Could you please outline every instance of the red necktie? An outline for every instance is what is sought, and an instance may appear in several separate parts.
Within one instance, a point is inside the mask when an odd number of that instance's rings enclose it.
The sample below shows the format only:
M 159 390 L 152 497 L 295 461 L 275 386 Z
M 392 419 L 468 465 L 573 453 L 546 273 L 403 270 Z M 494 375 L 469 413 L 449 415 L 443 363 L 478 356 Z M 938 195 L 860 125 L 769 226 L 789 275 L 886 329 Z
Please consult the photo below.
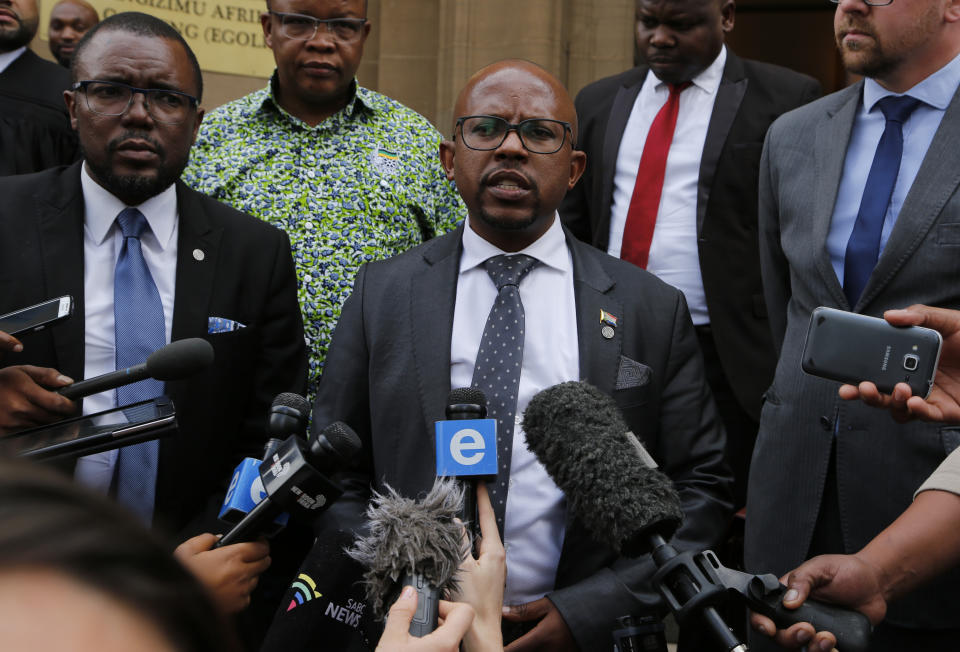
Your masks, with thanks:
M 662 192 L 666 164 L 675 129 L 678 115 L 680 95 L 692 82 L 669 84 L 669 97 L 654 119 L 646 139 L 627 215 L 620 257 L 642 268 L 646 268 Z

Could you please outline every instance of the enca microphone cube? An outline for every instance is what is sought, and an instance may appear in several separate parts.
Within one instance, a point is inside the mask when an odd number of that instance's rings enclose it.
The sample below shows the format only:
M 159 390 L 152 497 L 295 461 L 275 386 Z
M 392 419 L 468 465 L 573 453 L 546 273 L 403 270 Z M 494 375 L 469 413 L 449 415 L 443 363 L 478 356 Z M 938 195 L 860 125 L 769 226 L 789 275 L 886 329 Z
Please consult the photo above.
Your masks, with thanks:
M 222 520 L 233 525 L 239 522 L 260 502 L 267 496 L 259 472 L 261 460 L 253 458 L 245 458 L 237 467 L 232 478 L 221 510 L 218 517 Z M 267 536 L 273 536 L 288 523 L 289 517 L 288 513 L 282 513 L 275 518 L 270 529 L 263 533 Z
M 476 419 L 474 420 L 452 420 L 436 422 L 436 476 L 443 477 L 495 476 L 497 472 L 497 436 L 495 419 Z

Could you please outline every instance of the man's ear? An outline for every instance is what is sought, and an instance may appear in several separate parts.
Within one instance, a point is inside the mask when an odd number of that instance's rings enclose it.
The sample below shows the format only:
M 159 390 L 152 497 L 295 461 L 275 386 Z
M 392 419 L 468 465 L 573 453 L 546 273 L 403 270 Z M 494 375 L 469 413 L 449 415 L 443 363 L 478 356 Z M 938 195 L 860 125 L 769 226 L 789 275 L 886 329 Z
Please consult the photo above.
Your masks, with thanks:
M 944 15 L 944 19 L 946 22 L 953 23 L 960 21 L 960 0 L 950 0 L 945 8 Z
M 573 150 L 571 154 L 570 167 L 570 176 L 568 184 L 568 189 L 572 189 L 583 174 L 586 164 L 586 155 L 583 151 Z
M 69 116 L 71 127 L 75 132 L 77 129 L 76 106 L 76 96 L 79 91 L 65 90 L 63 94 L 64 99 Z
M 439 154 L 441 162 L 446 174 L 446 178 L 450 181 L 455 181 L 454 169 L 455 149 L 455 142 L 448 140 L 442 140 L 439 146 Z
M 261 25 L 264 35 L 265 42 L 268 47 L 273 48 L 272 35 L 272 17 L 268 10 L 260 13 L 260 19 Z

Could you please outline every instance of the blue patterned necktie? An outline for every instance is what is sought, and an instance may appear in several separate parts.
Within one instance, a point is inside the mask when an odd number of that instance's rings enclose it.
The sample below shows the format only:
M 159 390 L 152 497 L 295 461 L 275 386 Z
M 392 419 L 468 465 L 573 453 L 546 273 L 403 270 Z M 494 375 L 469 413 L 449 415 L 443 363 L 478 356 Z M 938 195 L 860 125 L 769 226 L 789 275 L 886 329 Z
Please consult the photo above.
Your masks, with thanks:
M 499 529 L 503 533 L 507 484 L 509 480 L 514 424 L 523 356 L 525 318 L 518 285 L 539 261 L 529 256 L 519 253 L 511 256 L 499 255 L 489 259 L 483 264 L 498 290 L 498 295 L 489 313 L 481 339 L 474 370 L 472 385 L 485 393 L 488 404 L 488 417 L 497 419 L 498 461 L 500 467 L 496 482 L 489 489 Z
M 142 363 L 152 353 L 166 344 L 164 313 L 160 295 L 142 253 L 140 237 L 149 226 L 140 210 L 126 207 L 116 219 L 123 236 L 123 243 L 115 269 L 114 298 L 116 370 L 122 369 Z M 116 470 L 116 499 L 129 508 L 148 525 L 152 522 L 156 484 L 159 442 L 155 440 L 119 449 Z M 122 406 L 160 396 L 164 391 L 164 382 L 148 379 L 117 388 L 117 404 Z
M 903 124 L 922 102 L 909 96 L 890 96 L 882 99 L 877 103 L 886 120 L 886 126 L 878 145 L 867 180 L 853 231 L 847 244 L 844 262 L 844 290 L 851 309 L 855 307 L 866 285 L 879 257 L 880 241 L 884 222 L 899 172 L 903 150 Z

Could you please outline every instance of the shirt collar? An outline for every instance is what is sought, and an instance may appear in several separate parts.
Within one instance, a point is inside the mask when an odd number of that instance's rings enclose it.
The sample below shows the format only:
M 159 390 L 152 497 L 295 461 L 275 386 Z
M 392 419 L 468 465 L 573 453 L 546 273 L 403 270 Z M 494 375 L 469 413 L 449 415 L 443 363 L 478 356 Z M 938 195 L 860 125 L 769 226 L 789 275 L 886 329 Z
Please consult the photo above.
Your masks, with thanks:
M 942 111 L 946 109 L 960 85 L 960 54 L 943 67 L 901 95 L 907 95 L 922 101 L 926 104 Z M 899 95 L 884 88 L 872 78 L 866 78 L 863 89 L 863 104 L 867 112 L 872 112 L 878 102 L 885 97 Z
M 0 72 L 3 72 L 10 65 L 21 55 L 25 52 L 27 46 L 23 46 L 10 52 L 0 53 Z
M 118 215 L 127 205 L 100 185 L 90 176 L 85 162 L 81 168 L 81 183 L 84 200 L 85 215 L 84 220 L 85 226 L 96 245 L 103 244 L 111 230 Z M 166 248 L 170 243 L 177 217 L 177 206 L 176 187 L 173 183 L 169 188 L 135 207 L 144 215 L 153 234 L 162 250 Z
M 727 58 L 727 51 L 725 45 L 722 45 L 720 52 L 711 64 L 691 80 L 691 83 L 711 95 L 717 94 L 722 78 Z M 656 89 L 666 88 L 667 84 L 656 77 Z M 651 69 L 647 74 L 655 76 Z
M 460 274 L 478 266 L 491 257 L 504 254 L 522 253 L 535 258 L 543 264 L 561 271 L 565 272 L 570 270 L 570 260 L 566 244 L 566 238 L 561 225 L 559 215 L 555 213 L 553 222 L 546 232 L 532 244 L 518 252 L 505 252 L 479 236 L 470 226 L 470 221 L 473 217 L 468 216 L 463 230 L 463 252 L 460 263 Z
M 276 111 L 290 121 L 308 129 L 320 128 L 340 116 L 349 119 L 356 118 L 360 112 L 374 110 L 369 102 L 365 99 L 366 89 L 360 86 L 356 78 L 351 83 L 351 97 L 346 106 L 335 114 L 324 120 L 315 127 L 311 127 L 301 120 L 291 114 L 281 107 L 277 99 L 278 77 L 276 69 L 269 79 L 267 87 L 261 91 L 263 98 L 260 106 L 261 110 Z

